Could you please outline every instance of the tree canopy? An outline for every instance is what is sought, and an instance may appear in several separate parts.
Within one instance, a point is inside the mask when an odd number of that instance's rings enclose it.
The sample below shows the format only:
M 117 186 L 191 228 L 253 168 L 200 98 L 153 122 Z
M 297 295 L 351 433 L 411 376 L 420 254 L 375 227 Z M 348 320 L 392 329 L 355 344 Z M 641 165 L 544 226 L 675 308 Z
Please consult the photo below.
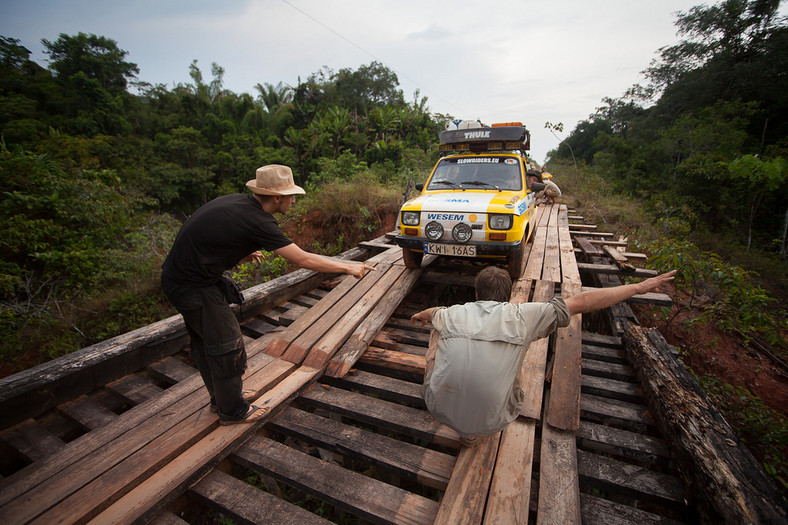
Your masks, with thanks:
M 786 221 L 788 217 L 788 173 L 784 170 L 788 147 L 788 31 L 785 19 L 778 16 L 779 0 L 724 0 L 714 5 L 701 5 L 676 15 L 680 43 L 662 48 L 645 74 L 649 84 L 633 86 L 621 99 L 604 99 L 602 106 L 586 120 L 580 122 L 551 157 L 571 159 L 572 150 L 577 160 L 600 168 L 614 178 L 617 190 L 645 198 L 656 215 L 676 217 L 676 210 L 682 210 L 680 219 L 692 230 L 732 231 L 748 246 L 786 253 Z

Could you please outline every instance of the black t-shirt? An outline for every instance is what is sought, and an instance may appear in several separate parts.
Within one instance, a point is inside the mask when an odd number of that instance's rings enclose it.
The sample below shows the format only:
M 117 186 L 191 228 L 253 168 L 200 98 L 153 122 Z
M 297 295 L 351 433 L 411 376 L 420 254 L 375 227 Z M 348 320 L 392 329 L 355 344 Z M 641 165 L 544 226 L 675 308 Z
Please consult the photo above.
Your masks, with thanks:
M 171 280 L 181 284 L 204 286 L 216 283 L 224 271 L 232 268 L 243 258 L 260 249 L 272 251 L 293 243 L 284 234 L 273 216 L 263 210 L 260 204 L 252 195 L 234 194 L 214 199 L 197 210 L 185 223 L 177 235 L 172 248 L 162 266 L 164 275 Z

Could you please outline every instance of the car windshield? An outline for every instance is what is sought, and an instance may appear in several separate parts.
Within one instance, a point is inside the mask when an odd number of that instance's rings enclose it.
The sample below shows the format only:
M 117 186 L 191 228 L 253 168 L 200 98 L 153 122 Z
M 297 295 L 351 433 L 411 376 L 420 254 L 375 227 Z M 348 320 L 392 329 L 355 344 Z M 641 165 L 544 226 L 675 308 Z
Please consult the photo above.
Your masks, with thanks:
M 426 190 L 466 189 L 485 190 L 497 190 L 518 191 L 522 189 L 522 178 L 518 161 L 512 157 L 480 156 L 476 157 L 446 158 L 440 161 L 431 178 Z

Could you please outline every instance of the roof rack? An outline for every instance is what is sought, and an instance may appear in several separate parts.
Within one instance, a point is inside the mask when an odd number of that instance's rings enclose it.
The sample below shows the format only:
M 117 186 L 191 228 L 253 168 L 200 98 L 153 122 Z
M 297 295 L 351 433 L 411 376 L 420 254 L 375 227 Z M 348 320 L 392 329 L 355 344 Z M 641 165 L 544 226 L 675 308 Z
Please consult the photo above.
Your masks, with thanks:
M 530 149 L 530 135 L 527 129 L 519 122 L 510 122 L 475 128 L 440 131 L 439 135 L 440 143 L 439 149 L 442 154 L 451 151 L 481 152 L 499 150 L 519 150 L 526 151 Z

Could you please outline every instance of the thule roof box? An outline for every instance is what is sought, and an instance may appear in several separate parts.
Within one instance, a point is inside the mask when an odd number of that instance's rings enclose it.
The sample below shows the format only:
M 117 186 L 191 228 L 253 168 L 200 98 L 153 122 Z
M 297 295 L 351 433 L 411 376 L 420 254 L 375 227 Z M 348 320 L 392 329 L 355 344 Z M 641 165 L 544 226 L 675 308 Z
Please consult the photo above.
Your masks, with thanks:
M 439 149 L 441 153 L 447 153 L 451 151 L 470 152 L 479 152 L 499 150 L 520 150 L 524 152 L 530 150 L 530 135 L 526 128 L 519 122 L 495 124 L 488 127 L 481 127 L 441 131 L 439 135 L 440 143 Z

